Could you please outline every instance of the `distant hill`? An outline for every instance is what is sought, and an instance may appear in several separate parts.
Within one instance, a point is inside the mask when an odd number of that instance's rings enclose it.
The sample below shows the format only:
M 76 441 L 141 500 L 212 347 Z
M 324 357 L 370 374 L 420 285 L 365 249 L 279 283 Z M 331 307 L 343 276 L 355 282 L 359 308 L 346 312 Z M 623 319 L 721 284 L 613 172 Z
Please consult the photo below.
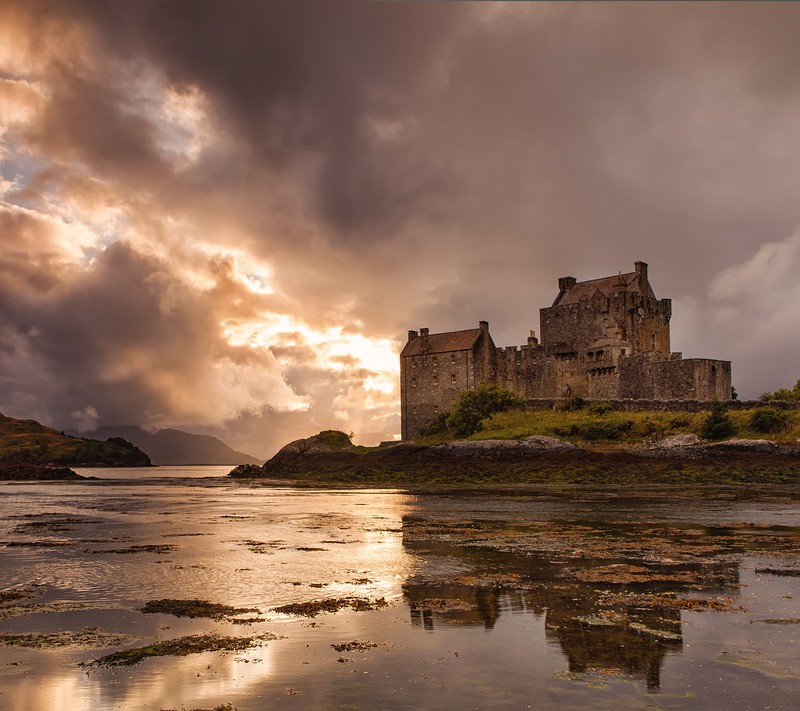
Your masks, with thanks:
M 233 449 L 213 436 L 192 434 L 176 429 L 163 429 L 152 433 L 135 426 L 102 426 L 91 434 L 102 439 L 110 437 L 121 437 L 128 440 L 148 454 L 155 465 L 218 465 L 261 464 L 263 461 Z
M 0 415 L 0 462 L 37 464 L 42 465 L 51 464 L 69 466 L 152 466 L 150 458 L 142 451 L 124 438 L 114 437 L 105 441 L 68 435 L 43 425 L 35 420 L 22 420 Z

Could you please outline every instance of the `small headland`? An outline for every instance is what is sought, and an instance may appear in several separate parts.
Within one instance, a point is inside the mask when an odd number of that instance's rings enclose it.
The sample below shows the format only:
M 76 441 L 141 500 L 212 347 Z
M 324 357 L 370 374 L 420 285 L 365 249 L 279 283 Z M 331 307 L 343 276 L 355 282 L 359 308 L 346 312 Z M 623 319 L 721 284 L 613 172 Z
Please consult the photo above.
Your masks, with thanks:
M 48 466 L 25 463 L 16 463 L 0 462 L 0 481 L 45 481 L 68 480 L 84 480 L 85 478 L 67 467 L 61 466 Z
M 68 435 L 29 419 L 17 419 L 0 414 L 0 462 L 4 463 L 62 467 L 148 467 L 153 466 L 149 456 L 130 442 L 120 437 L 111 437 L 103 441 Z
M 632 491 L 673 492 L 686 496 L 702 490 L 724 497 L 754 498 L 767 493 L 778 497 L 800 498 L 800 449 L 766 440 L 733 439 L 720 442 L 705 442 L 695 435 L 678 435 L 655 442 L 638 444 L 581 446 L 553 437 L 537 434 L 514 439 L 470 439 L 428 444 L 406 442 L 370 448 L 353 445 L 345 432 L 323 431 L 316 435 L 289 443 L 261 467 L 246 465 L 235 468 L 229 475 L 234 478 L 253 478 L 296 485 L 389 486 L 419 490 L 458 488 L 505 490 L 579 492 L 614 490 L 623 495 Z

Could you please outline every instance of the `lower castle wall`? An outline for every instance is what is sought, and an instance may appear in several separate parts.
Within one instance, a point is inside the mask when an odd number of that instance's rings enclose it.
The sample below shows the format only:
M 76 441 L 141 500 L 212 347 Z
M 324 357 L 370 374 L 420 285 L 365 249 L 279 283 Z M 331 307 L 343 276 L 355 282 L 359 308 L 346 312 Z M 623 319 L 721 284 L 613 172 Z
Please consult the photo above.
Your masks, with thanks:
M 588 395 L 587 399 L 592 400 L 616 400 L 619 396 L 619 390 L 620 380 L 615 368 L 599 368 L 588 371 Z
M 553 407 L 570 394 L 586 400 L 613 402 L 616 409 L 638 409 L 688 411 L 707 409 L 712 400 L 731 402 L 731 362 L 707 359 L 683 359 L 679 353 L 664 354 L 654 352 L 629 356 L 606 354 L 606 360 L 584 361 L 583 355 L 573 352 L 552 352 L 546 347 L 531 344 L 519 347 L 494 348 L 486 343 L 474 350 L 414 356 L 401 359 L 401 402 L 404 440 L 413 439 L 442 413 L 451 410 L 461 392 L 471 389 L 482 382 L 491 382 L 518 394 L 533 407 Z
M 687 400 L 674 400 L 670 401 L 631 399 L 624 400 L 605 400 L 617 411 L 629 412 L 646 411 L 679 412 L 693 412 L 708 411 L 711 407 L 711 401 Z M 725 403 L 726 407 L 731 410 L 743 410 L 767 406 L 785 410 L 791 410 L 800 409 L 800 402 L 781 401 L 775 402 L 751 401 L 729 401 Z M 534 410 L 552 410 L 564 405 L 564 401 L 559 399 L 527 399 L 526 408 Z
M 667 360 L 658 360 L 646 356 L 638 355 L 620 358 L 619 399 L 644 399 L 658 401 L 685 400 L 710 401 L 714 400 L 729 401 L 731 397 L 731 362 L 707 359 L 689 359 L 671 358 Z

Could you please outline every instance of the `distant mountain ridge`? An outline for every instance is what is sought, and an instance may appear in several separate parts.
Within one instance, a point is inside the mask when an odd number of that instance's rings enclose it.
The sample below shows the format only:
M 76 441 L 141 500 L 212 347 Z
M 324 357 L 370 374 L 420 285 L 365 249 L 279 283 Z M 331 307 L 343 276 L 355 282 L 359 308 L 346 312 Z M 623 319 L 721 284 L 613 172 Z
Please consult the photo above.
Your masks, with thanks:
M 262 464 L 261 460 L 233 449 L 214 436 L 193 434 L 175 429 L 165 429 L 149 432 L 136 426 L 101 426 L 90 435 L 101 440 L 113 437 L 120 437 L 131 442 L 149 455 L 155 465 L 217 465 Z

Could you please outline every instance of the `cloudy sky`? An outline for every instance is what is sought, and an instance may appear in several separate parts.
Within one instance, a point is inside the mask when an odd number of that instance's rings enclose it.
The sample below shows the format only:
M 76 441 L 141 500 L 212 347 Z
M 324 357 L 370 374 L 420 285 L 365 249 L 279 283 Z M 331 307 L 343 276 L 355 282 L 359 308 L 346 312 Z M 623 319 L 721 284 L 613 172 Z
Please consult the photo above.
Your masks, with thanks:
M 632 270 L 634 260 L 646 260 L 657 296 L 673 298 L 672 346 L 686 355 L 731 359 L 736 387 L 744 398 L 793 383 L 800 375 L 800 52 L 799 4 L 545 4 L 138 0 L 134 2 L 0 0 L 0 412 L 87 432 L 97 425 L 134 424 L 216 434 L 237 448 L 266 457 L 286 441 L 330 427 L 356 432 L 358 442 L 371 443 L 399 434 L 398 354 L 407 329 L 457 330 L 488 320 L 497 345 L 519 344 L 538 323 L 538 309 L 553 302 L 559 275 L 586 279 Z

